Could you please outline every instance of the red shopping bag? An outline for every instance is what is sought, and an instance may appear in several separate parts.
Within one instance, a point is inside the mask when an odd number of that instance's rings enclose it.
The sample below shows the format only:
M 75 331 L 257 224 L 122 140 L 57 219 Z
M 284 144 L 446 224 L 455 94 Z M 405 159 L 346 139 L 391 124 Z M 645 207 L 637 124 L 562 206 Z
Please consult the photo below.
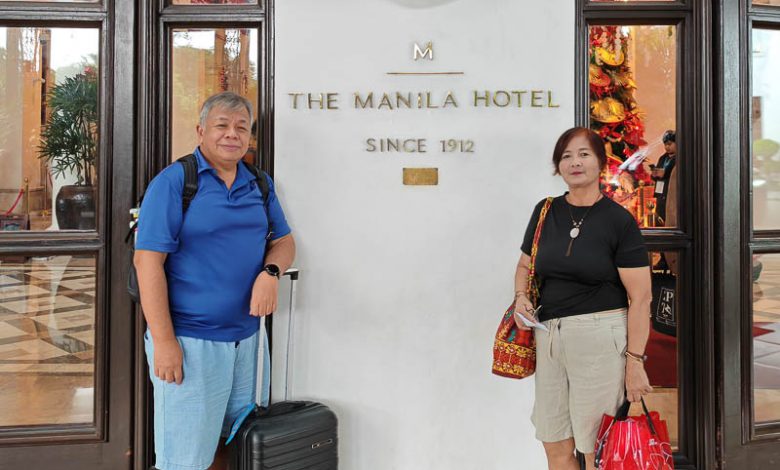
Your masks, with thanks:
M 595 467 L 600 470 L 673 470 L 674 466 L 666 422 L 662 420 L 657 412 L 649 412 L 642 399 L 643 416 L 628 416 L 630 402 L 626 401 L 618 410 L 614 418 L 607 415 L 603 416 L 598 435 L 595 451 Z

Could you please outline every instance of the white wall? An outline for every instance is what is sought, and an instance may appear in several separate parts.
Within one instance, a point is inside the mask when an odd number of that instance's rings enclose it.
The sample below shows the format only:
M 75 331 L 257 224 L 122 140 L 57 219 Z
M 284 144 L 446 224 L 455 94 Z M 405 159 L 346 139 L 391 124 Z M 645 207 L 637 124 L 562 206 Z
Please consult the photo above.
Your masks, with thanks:
M 500 315 L 512 297 L 514 268 L 531 207 L 543 196 L 563 192 L 549 162 L 555 138 L 573 123 L 574 5 L 570 0 L 525 1 L 505 0 L 287 0 L 276 2 L 275 180 L 298 244 L 297 266 L 302 269 L 297 296 L 292 397 L 316 399 L 330 405 L 340 418 L 340 469 L 373 470 L 545 468 L 542 448 L 534 439 L 530 420 L 533 380 L 513 381 L 490 374 L 492 338 Z M 439 96 L 453 89 L 460 105 L 458 109 L 355 110 L 351 103 L 354 91 L 430 91 Z M 473 108 L 472 90 L 551 89 L 560 108 Z M 430 151 L 426 155 L 374 154 L 363 151 L 366 137 L 427 137 Z M 291 109 L 290 92 L 339 92 L 339 111 Z M 439 167 L 439 186 L 402 186 L 401 173 L 404 166 Z M 474 139 L 476 152 L 469 155 L 439 154 L 436 141 L 446 138 Z M 463 76 L 427 77 L 392 77 L 386 71 L 463 70 Z M 414 42 L 434 44 L 435 61 L 412 61 Z M 275 327 L 280 331 L 284 315 L 279 315 Z

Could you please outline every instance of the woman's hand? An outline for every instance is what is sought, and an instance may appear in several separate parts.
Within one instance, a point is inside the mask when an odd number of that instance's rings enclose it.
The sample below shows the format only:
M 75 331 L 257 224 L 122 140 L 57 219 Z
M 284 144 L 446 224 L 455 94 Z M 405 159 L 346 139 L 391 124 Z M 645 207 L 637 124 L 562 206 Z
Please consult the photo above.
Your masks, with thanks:
M 649 382 L 643 363 L 627 357 L 626 361 L 625 380 L 625 386 L 627 395 L 627 399 L 631 402 L 638 402 L 645 395 L 653 391 L 653 389 Z
M 531 321 L 536 322 L 536 319 L 532 315 L 534 307 L 531 301 L 524 295 L 519 295 L 516 299 L 515 305 L 514 318 L 515 322 L 519 329 L 524 330 L 528 330 L 531 328 L 524 324 L 521 318 L 519 318 L 520 315 L 524 316 Z

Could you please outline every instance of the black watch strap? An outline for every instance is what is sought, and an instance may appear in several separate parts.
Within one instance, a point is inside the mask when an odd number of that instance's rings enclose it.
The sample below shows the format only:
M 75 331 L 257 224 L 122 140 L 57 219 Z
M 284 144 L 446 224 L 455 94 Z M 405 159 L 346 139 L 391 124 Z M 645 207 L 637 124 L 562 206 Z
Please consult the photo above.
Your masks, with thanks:
M 263 271 L 264 271 L 270 275 L 275 277 L 279 279 L 281 275 L 280 269 L 277 265 L 273 264 L 268 264 L 264 266 Z

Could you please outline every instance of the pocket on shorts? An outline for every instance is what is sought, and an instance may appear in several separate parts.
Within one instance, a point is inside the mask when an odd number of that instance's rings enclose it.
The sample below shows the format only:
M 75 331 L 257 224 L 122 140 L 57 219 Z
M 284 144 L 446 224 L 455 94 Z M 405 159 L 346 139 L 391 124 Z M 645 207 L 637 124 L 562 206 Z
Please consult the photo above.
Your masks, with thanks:
M 617 354 L 624 355 L 627 347 L 627 332 L 626 327 L 622 326 L 613 326 L 611 329 L 612 336 L 614 348 Z

